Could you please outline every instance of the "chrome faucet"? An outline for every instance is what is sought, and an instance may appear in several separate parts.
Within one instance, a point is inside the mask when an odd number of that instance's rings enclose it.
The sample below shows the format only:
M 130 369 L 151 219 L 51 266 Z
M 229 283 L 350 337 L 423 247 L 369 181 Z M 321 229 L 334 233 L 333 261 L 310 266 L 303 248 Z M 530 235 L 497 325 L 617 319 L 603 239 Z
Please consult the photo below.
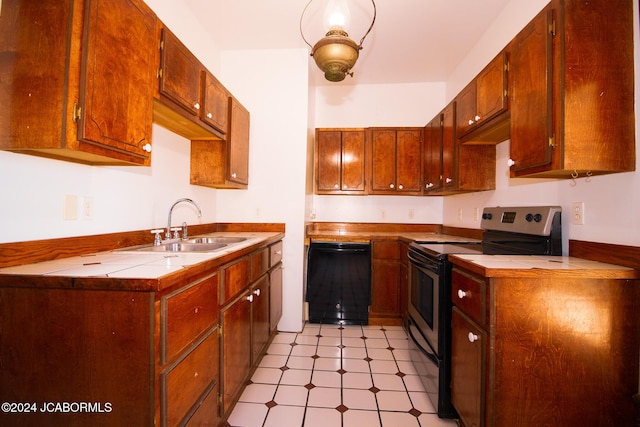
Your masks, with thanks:
M 183 202 L 187 202 L 193 205 L 197 209 L 198 213 L 198 218 L 202 218 L 202 213 L 199 207 L 192 199 L 186 198 L 181 198 L 176 201 L 171 207 L 169 211 L 168 217 L 167 228 L 165 234 L 165 239 L 169 241 L 172 237 L 171 232 L 171 224 L 172 212 L 175 206 Z M 182 227 L 183 233 L 183 238 L 186 238 L 187 234 L 187 230 L 186 223 L 183 223 Z

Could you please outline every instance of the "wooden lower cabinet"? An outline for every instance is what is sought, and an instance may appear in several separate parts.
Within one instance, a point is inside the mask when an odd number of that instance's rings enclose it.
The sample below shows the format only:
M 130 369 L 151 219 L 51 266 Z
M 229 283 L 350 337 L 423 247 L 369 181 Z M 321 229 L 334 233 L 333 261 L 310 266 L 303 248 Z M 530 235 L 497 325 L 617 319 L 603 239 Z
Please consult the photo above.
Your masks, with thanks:
M 222 412 L 227 414 L 237 398 L 249 375 L 251 367 L 251 310 L 250 293 L 248 289 L 234 301 L 222 309 L 220 316 L 222 331 L 222 364 Z
M 277 325 L 282 313 L 282 242 L 280 241 L 269 246 L 258 249 L 242 259 L 221 268 L 223 287 L 229 285 L 242 291 L 237 296 L 223 301 L 220 307 L 221 349 L 220 367 L 221 371 L 221 419 L 226 419 L 231 412 L 250 376 L 264 354 L 275 332 L 273 324 Z M 222 288 L 221 295 L 234 294 Z M 244 283 L 239 281 L 239 277 L 244 277 Z M 247 274 L 241 273 L 245 271 L 245 262 Z
M 560 271 L 548 270 L 507 273 L 502 269 L 499 277 L 484 277 L 455 266 L 452 275 L 452 299 L 454 304 L 452 320 L 452 401 L 464 426 L 518 427 L 551 426 L 636 426 L 632 395 L 637 394 L 640 347 L 640 324 L 637 320 L 640 307 L 640 284 L 638 280 L 616 279 L 598 275 L 597 271 Z
M 371 240 L 371 269 L 372 273 L 371 280 L 371 303 L 369 313 L 369 323 L 374 324 L 400 324 L 400 283 L 403 271 L 400 260 L 401 254 L 401 245 L 399 241 L 395 240 Z

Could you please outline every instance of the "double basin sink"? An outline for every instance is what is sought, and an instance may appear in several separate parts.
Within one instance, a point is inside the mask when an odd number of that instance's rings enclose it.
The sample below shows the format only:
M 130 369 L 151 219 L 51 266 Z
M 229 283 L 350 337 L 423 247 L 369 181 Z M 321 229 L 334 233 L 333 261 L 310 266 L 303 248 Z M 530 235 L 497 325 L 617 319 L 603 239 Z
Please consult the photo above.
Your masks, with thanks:
M 208 252 L 218 250 L 226 247 L 232 244 L 240 243 L 248 239 L 244 237 L 224 236 L 214 236 L 212 237 L 197 237 L 184 240 L 178 240 L 162 243 L 159 245 L 148 245 L 132 248 L 125 248 L 125 250 L 139 252 Z

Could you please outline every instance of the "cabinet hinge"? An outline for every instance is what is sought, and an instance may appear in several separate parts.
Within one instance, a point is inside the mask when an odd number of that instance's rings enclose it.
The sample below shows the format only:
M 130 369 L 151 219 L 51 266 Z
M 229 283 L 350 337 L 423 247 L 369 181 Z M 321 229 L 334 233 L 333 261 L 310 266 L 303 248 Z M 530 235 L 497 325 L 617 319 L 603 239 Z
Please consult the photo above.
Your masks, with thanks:
M 81 107 L 76 103 L 74 103 L 73 108 L 73 121 L 76 122 L 81 119 L 82 111 L 82 107 Z
M 510 65 L 508 61 L 504 63 L 504 71 L 506 72 L 510 71 L 509 70 Z
M 503 94 L 504 98 L 508 98 L 508 89 L 504 89 L 504 93 Z
M 159 68 L 157 71 L 157 78 L 160 79 L 161 79 L 163 75 L 163 71 L 162 68 Z
M 158 49 L 161 50 L 165 49 L 164 48 L 164 41 L 162 40 L 160 40 L 158 45 Z
M 553 135 L 549 137 L 548 140 L 549 147 L 554 148 L 556 147 L 555 139 L 555 135 Z
M 549 28 L 548 30 L 550 35 L 555 36 L 556 34 L 556 25 L 555 20 L 552 20 L 549 24 Z

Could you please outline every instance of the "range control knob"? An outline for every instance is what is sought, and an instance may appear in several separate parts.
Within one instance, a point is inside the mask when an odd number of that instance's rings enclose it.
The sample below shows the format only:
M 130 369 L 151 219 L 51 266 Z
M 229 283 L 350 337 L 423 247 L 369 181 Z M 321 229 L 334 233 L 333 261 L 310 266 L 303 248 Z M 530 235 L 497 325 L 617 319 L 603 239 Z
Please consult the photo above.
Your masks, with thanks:
M 542 218 L 542 215 L 538 213 L 533 216 L 533 220 L 536 222 L 540 222 Z
M 482 215 L 482 219 L 487 220 L 491 220 L 492 218 L 492 214 L 490 213 L 483 213 Z
M 527 222 L 531 222 L 533 219 L 533 215 L 530 213 L 528 213 L 525 217 L 525 218 Z

